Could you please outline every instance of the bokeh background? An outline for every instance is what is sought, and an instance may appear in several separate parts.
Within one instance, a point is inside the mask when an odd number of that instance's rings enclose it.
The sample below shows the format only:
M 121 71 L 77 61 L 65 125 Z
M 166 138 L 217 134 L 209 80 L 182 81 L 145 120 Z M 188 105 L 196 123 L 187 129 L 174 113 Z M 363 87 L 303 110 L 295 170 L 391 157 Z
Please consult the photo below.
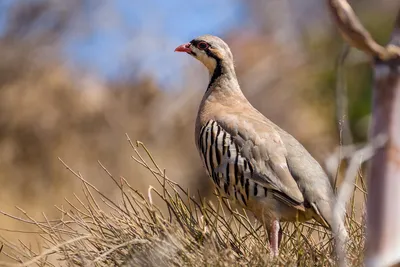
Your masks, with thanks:
M 50 218 L 58 214 L 54 206 L 65 203 L 64 198 L 73 199 L 74 193 L 80 194 L 81 184 L 61 164 L 58 157 L 111 197 L 118 193 L 96 161 L 101 161 L 115 177 L 123 176 L 135 187 L 145 192 L 149 185 L 155 184 L 155 179 L 131 159 L 132 151 L 126 139 L 125 132 L 133 139 L 144 142 L 161 167 L 167 169 L 168 176 L 193 192 L 199 191 L 204 195 L 212 195 L 212 187 L 202 168 L 194 143 L 194 123 L 198 106 L 208 82 L 208 75 L 204 67 L 190 56 L 173 52 L 175 47 L 199 35 L 207 33 L 221 36 L 230 46 L 235 58 L 238 77 L 244 93 L 256 108 L 299 140 L 325 166 L 326 160 L 338 145 L 338 125 L 335 113 L 336 62 L 342 47 L 342 40 L 333 26 L 322 0 L 209 0 L 195 1 L 173 0 L 168 1 L 100 0 L 0 0 L 0 210 L 23 217 L 14 207 L 19 206 L 34 216 L 40 216 L 44 211 Z M 351 51 L 345 66 L 351 128 L 356 143 L 365 141 L 369 123 L 371 73 L 368 60 L 356 51 Z M 388 39 L 399 0 L 353 0 L 352 6 L 377 41 L 384 44 Z M 11 239 L 23 238 L 20 234 L 5 230 L 27 228 L 0 214 L 0 236 Z

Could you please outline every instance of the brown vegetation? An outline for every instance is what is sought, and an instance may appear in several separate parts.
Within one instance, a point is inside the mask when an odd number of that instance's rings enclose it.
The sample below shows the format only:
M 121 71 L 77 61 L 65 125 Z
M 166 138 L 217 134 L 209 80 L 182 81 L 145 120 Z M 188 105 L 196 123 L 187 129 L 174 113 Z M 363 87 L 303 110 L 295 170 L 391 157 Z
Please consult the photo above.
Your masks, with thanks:
M 118 200 L 111 199 L 83 177 L 81 173 L 74 171 L 66 163 L 62 163 L 82 184 L 83 197 L 74 196 L 76 204 L 68 200 L 66 205 L 56 207 L 60 214 L 59 219 L 49 220 L 45 214 L 42 220 L 38 221 L 22 210 L 25 218 L 12 217 L 15 220 L 34 225 L 44 244 L 39 250 L 33 249 L 30 245 L 13 243 L 5 241 L 4 245 L 7 249 L 6 256 L 20 263 L 8 266 L 18 266 L 63 264 L 82 266 L 92 265 L 97 266 L 263 266 L 271 264 L 279 266 L 336 266 L 336 262 L 331 233 L 315 223 L 283 224 L 284 233 L 279 258 L 271 258 L 267 248 L 267 237 L 261 225 L 249 217 L 245 211 L 240 211 L 230 206 L 229 202 L 220 198 L 214 204 L 199 195 L 183 188 L 177 183 L 169 179 L 165 171 L 155 161 L 145 146 L 139 142 L 135 145 L 128 139 L 134 152 L 133 159 L 154 177 L 160 190 L 150 187 L 145 194 L 140 193 L 123 177 L 117 178 L 100 164 L 100 166 L 119 190 Z M 359 266 L 362 262 L 365 226 L 355 211 L 355 201 L 353 197 L 346 221 L 350 236 L 348 244 L 348 258 L 351 266 Z M 360 193 L 365 192 L 365 186 L 361 183 Z M 155 199 L 162 200 L 160 204 L 155 205 Z

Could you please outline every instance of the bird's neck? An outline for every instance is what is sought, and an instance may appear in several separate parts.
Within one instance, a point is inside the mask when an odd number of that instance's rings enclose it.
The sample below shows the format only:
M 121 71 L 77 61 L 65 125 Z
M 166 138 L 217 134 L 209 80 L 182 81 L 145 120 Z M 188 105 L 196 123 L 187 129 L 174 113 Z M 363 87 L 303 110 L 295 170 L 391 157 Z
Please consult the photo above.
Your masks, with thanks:
M 218 89 L 231 90 L 239 89 L 240 91 L 233 63 L 230 64 L 221 60 L 217 60 L 216 65 L 216 66 L 212 72 L 210 72 L 210 80 L 207 88 L 207 92 Z

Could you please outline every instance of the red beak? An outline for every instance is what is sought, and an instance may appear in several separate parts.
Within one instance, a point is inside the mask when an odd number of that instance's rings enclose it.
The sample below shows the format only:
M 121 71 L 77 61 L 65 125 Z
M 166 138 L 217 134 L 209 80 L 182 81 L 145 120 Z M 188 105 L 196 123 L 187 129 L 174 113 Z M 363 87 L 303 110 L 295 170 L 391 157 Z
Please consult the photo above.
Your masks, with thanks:
M 190 48 L 191 43 L 190 45 L 190 43 L 185 43 L 187 44 L 183 44 L 177 47 L 174 51 L 177 52 L 188 52 L 188 53 L 192 51 Z

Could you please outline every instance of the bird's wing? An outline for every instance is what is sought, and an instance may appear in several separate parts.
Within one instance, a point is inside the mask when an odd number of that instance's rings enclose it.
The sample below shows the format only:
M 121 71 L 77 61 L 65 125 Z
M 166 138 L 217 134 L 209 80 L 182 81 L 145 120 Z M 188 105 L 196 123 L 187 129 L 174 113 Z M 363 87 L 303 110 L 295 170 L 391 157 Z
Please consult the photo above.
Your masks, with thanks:
M 304 198 L 295 180 L 289 171 L 286 159 L 286 150 L 278 133 L 273 128 L 272 123 L 267 120 L 261 113 L 255 111 L 251 113 L 238 113 L 222 114 L 214 119 L 222 129 L 231 135 L 234 142 L 238 145 L 241 155 L 247 159 L 255 168 L 252 179 L 261 184 L 271 191 L 275 198 L 289 205 L 300 209 L 304 209 L 303 204 Z

